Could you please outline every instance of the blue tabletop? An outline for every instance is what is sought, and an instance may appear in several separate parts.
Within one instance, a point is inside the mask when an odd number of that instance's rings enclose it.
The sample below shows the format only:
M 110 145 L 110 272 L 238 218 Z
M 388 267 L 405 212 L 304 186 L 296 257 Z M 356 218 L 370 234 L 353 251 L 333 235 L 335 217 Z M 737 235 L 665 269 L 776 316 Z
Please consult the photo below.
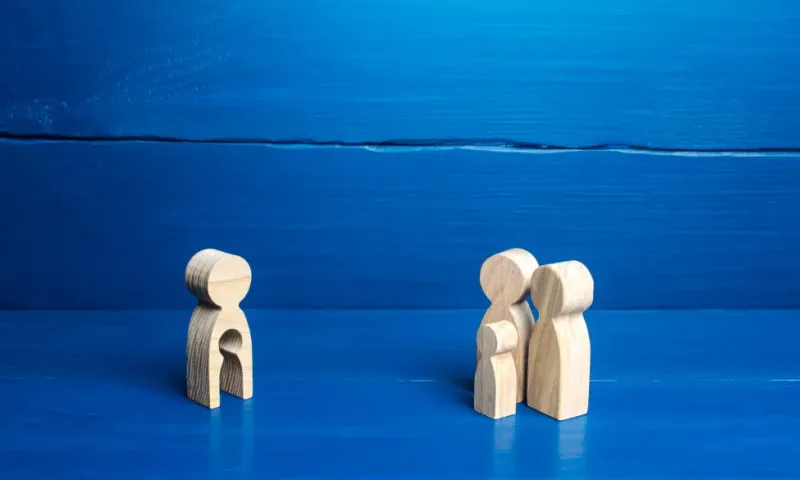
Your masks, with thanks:
M 592 376 L 589 415 L 559 423 L 520 404 L 516 415 L 496 422 L 472 411 L 472 393 L 476 330 L 482 311 L 297 311 L 247 310 L 254 342 L 254 398 L 245 401 L 223 394 L 221 408 L 211 411 L 185 398 L 185 338 L 191 307 L 184 311 L 0 311 L 0 345 L 5 353 L 0 372 L 4 388 L 0 403 L 0 478 L 227 478 L 493 478 L 800 478 L 800 352 L 797 348 L 800 314 L 792 311 L 587 311 L 586 316 L 592 340 Z

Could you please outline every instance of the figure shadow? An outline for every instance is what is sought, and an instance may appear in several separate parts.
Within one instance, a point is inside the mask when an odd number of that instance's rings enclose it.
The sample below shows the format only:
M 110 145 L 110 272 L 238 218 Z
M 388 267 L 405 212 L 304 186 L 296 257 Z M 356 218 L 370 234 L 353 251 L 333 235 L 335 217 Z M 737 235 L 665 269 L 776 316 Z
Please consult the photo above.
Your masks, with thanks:
M 415 376 L 428 378 L 435 387 L 435 394 L 444 398 L 451 403 L 472 409 L 474 402 L 473 394 L 474 384 L 475 364 L 464 360 L 469 356 L 451 352 L 444 353 L 436 351 L 417 356 L 406 365 L 408 372 L 397 372 L 401 376 Z
M 141 384 L 185 397 L 186 395 L 186 371 L 185 360 L 183 355 L 174 356 L 152 357 L 143 362 L 138 362 L 136 367 L 131 370 Z
M 468 393 L 472 393 L 474 388 L 474 378 L 468 377 L 458 378 L 453 381 L 454 385 L 458 388 Z
M 471 378 L 458 378 L 453 380 L 451 384 L 454 391 L 451 394 L 458 402 L 472 409 L 474 406 L 474 380 Z
M 149 351 L 140 351 L 135 354 L 125 355 L 121 354 L 105 356 L 99 366 L 99 373 L 104 376 L 123 381 L 128 384 L 156 392 L 163 392 L 173 395 L 186 396 L 186 373 L 185 358 L 182 351 L 178 354 L 166 354 Z

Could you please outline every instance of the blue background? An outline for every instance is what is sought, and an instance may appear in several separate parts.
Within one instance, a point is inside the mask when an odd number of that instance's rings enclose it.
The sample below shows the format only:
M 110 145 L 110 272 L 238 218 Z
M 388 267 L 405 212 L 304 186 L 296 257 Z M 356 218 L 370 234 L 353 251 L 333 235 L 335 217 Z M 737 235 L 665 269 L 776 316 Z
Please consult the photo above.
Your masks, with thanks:
M 800 301 L 800 212 L 800 7 L 792 0 L 521 1 L 323 0 L 267 1 L 4 0 L 0 2 L 0 341 L 6 356 L 0 364 L 0 477 L 7 478 L 553 478 L 799 478 L 800 449 L 800 354 L 796 349 Z M 592 397 L 589 416 L 558 424 L 521 405 L 517 417 L 495 423 L 470 409 L 475 330 L 488 303 L 478 286 L 478 269 L 486 256 L 511 247 L 527 248 L 543 263 L 575 259 L 586 263 L 596 281 L 595 302 L 586 315 L 592 339 Z M 184 399 L 184 338 L 193 301 L 183 284 L 183 268 L 193 253 L 208 246 L 243 255 L 253 267 L 253 288 L 243 304 L 255 337 L 255 397 L 246 403 L 224 395 L 221 409 L 210 412 Z
M 800 112 L 800 9 L 790 0 L 608 1 L 481 2 L 366 0 L 238 1 L 171 0 L 148 6 L 136 1 L 4 1 L 0 6 L 0 156 L 3 168 L 0 198 L 5 230 L 0 247 L 10 253 L 0 285 L 0 308 L 181 308 L 184 292 L 175 280 L 192 252 L 211 246 L 243 255 L 252 263 L 255 281 L 248 306 L 266 308 L 475 308 L 485 306 L 475 275 L 482 259 L 509 247 L 527 248 L 543 263 L 572 259 L 584 261 L 597 279 L 596 308 L 790 308 L 800 305 L 797 196 Z

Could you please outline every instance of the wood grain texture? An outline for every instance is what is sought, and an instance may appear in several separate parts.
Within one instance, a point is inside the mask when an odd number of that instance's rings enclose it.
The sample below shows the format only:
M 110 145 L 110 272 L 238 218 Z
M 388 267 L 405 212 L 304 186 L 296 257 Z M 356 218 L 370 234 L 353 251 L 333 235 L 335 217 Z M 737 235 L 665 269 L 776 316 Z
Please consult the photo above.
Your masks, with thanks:
M 517 382 L 517 402 L 525 401 L 527 378 L 527 370 L 530 336 L 535 322 L 533 313 L 526 299 L 518 303 L 510 305 L 500 304 L 494 304 L 489 307 L 481 320 L 480 326 L 501 321 L 510 321 L 515 327 L 517 331 L 518 341 L 513 353 Z M 481 354 L 478 349 L 476 356 L 476 362 L 480 364 Z
M 251 271 L 247 262 L 241 257 L 214 249 L 203 249 L 192 256 L 185 269 L 185 285 L 200 300 L 191 315 L 186 343 L 186 380 L 187 396 L 198 403 L 212 409 L 220 407 L 220 390 L 245 400 L 253 397 L 253 381 L 252 340 L 246 316 L 239 306 L 249 291 L 251 282 Z
M 483 309 L 411 311 L 247 310 L 257 348 L 254 352 L 256 395 L 246 402 L 224 394 L 220 410 L 206 411 L 185 398 L 184 369 L 185 308 L 168 311 L 0 311 L 0 342 L 5 358 L 0 364 L 0 377 L 6 389 L 0 399 L 0 479 L 108 478 L 111 471 L 115 480 L 170 479 L 384 479 L 587 479 L 708 480 L 799 479 L 800 385 L 800 311 L 606 311 L 591 309 L 586 319 L 592 334 L 592 403 L 589 415 L 560 423 L 519 404 L 516 416 L 492 422 L 472 409 L 476 319 Z
M 0 216 L 3 221 L 0 249 L 9 253 L 0 276 L 0 308 L 189 308 L 192 296 L 172 280 L 195 251 L 210 245 L 245 257 L 260 277 L 242 307 L 313 308 L 486 308 L 476 269 L 486 257 L 514 245 L 525 245 L 542 264 L 578 258 L 593 272 L 597 286 L 594 308 L 780 308 L 799 306 L 800 245 L 800 156 L 665 156 L 610 152 L 581 152 L 532 155 L 462 149 L 378 152 L 361 149 L 281 149 L 249 145 L 204 145 L 137 143 L 0 143 Z M 473 334 L 480 314 L 469 321 Z
M 591 344 L 584 313 L 593 303 L 594 281 L 587 267 L 578 261 L 567 261 L 540 266 L 534 273 L 531 283 L 531 298 L 540 315 L 530 339 L 526 402 L 528 406 L 558 420 L 565 420 L 587 414 L 589 406 Z
M 520 248 L 512 248 L 491 256 L 483 262 L 480 271 L 480 283 L 485 296 L 494 304 L 500 304 L 509 305 L 519 303 L 527 298 L 530 290 L 530 281 L 534 271 L 539 265 L 534 256 L 529 252 Z
M 402 0 L 229 0 L 164 0 L 143 9 L 139 1 L 53 0 L 5 0 L 0 7 L 0 132 L 78 135 L 155 135 L 197 139 L 228 137 L 280 140 L 365 141 L 440 139 L 503 139 L 572 146 L 603 143 L 682 148 L 732 148 L 799 147 L 797 133 L 800 126 L 800 6 L 791 0 L 560 0 L 538 1 L 504 0 L 485 2 Z
M 525 400 L 529 342 L 531 331 L 534 325 L 534 317 L 527 300 L 530 290 L 530 282 L 538 263 L 535 257 L 528 251 L 520 248 L 511 248 L 490 256 L 482 263 L 479 275 L 479 279 L 482 291 L 491 303 L 481 321 L 481 326 L 500 321 L 510 321 L 517 331 L 517 343 L 513 352 L 517 382 L 517 403 Z M 477 363 L 481 363 L 481 352 L 478 348 Z
M 479 359 L 474 379 L 474 392 L 473 407 L 476 412 L 496 420 L 516 414 L 518 399 L 518 377 L 515 365 L 514 352 L 520 340 L 515 325 L 509 321 L 502 321 L 481 325 L 476 336 Z

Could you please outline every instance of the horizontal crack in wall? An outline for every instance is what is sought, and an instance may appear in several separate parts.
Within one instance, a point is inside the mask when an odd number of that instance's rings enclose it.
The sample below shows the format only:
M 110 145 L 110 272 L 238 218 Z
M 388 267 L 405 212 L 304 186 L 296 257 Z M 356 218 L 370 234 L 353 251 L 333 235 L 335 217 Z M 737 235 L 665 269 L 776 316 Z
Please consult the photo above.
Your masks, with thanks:
M 627 145 L 601 144 L 578 146 L 552 145 L 504 139 L 457 139 L 388 140 L 378 141 L 348 141 L 297 139 L 276 140 L 240 138 L 219 138 L 197 139 L 144 135 L 108 136 L 96 136 L 49 134 L 35 134 L 0 132 L 0 140 L 19 142 L 80 142 L 103 143 L 127 142 L 210 144 L 255 145 L 292 148 L 361 148 L 377 150 L 471 149 L 541 153 L 550 152 L 611 151 L 621 152 L 695 156 L 710 155 L 736 155 L 740 156 L 755 155 L 791 155 L 800 154 L 800 147 L 727 149 L 719 148 L 674 148 L 638 145 L 631 144 Z

